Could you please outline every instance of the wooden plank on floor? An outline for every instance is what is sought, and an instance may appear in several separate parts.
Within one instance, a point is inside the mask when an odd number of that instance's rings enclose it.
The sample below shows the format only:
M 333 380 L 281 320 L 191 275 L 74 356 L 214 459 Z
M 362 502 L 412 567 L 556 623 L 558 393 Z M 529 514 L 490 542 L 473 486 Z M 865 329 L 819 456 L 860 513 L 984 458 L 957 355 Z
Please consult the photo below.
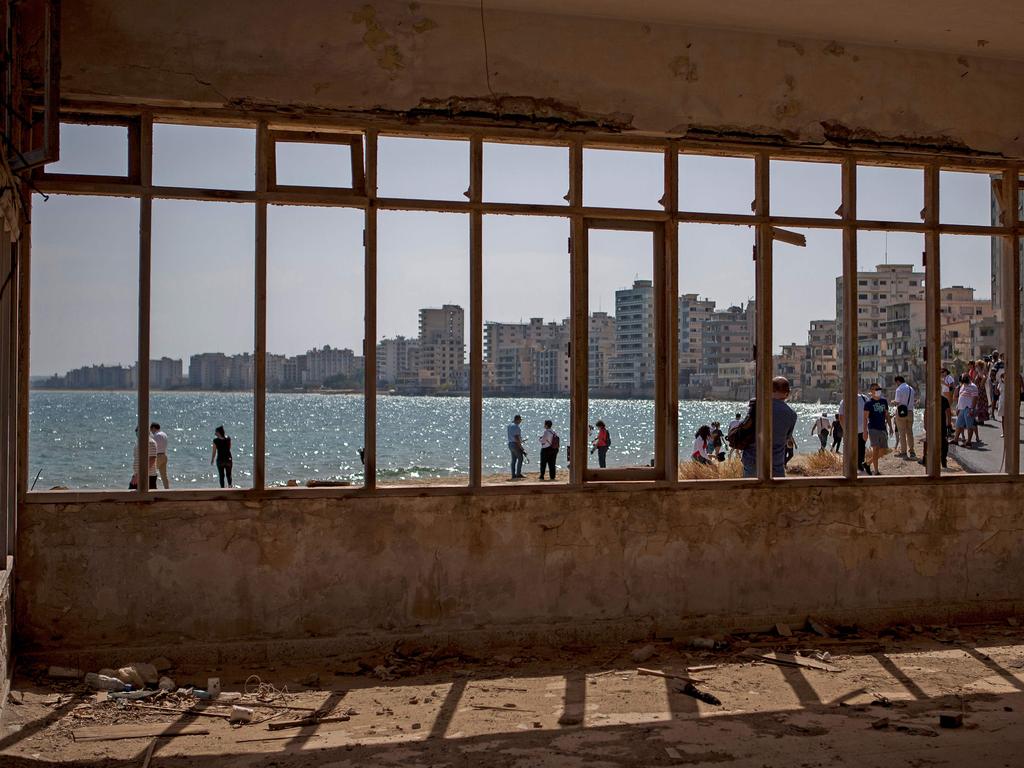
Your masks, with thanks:
M 209 733 L 209 729 L 204 726 L 172 722 L 168 723 L 138 724 L 100 726 L 78 728 L 72 731 L 72 735 L 75 741 L 97 741 L 139 738 L 171 737 L 193 735 L 204 735 Z
M 841 668 L 815 659 L 788 654 L 778 653 L 759 654 L 757 658 L 773 663 L 786 666 L 794 666 L 832 672 L 842 672 Z

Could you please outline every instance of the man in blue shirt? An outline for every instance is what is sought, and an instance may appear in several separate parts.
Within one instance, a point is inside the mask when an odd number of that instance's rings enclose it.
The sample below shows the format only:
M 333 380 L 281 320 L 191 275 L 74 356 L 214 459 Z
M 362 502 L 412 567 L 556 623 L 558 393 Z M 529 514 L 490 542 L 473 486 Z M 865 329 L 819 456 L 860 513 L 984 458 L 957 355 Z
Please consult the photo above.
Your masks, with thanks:
M 520 415 L 514 415 L 513 421 L 507 428 L 507 432 L 508 444 L 511 455 L 511 471 L 512 475 L 511 479 L 520 479 L 524 477 L 522 473 L 522 468 L 525 452 L 523 448 L 520 424 L 522 420 Z
M 785 477 L 785 456 L 787 443 L 792 438 L 797 418 L 796 412 L 784 402 L 790 394 L 790 382 L 784 377 L 779 376 L 772 379 L 772 477 Z M 756 441 L 742 451 L 742 461 L 744 469 L 744 477 L 757 477 L 756 458 Z
M 866 460 L 866 465 L 873 465 L 875 475 L 880 474 L 878 466 L 879 460 L 890 452 L 888 444 L 888 436 L 893 433 L 893 426 L 888 401 L 884 398 L 881 386 L 876 383 L 870 386 L 870 398 L 864 407 L 862 435 L 866 443 L 870 437 L 870 454 Z

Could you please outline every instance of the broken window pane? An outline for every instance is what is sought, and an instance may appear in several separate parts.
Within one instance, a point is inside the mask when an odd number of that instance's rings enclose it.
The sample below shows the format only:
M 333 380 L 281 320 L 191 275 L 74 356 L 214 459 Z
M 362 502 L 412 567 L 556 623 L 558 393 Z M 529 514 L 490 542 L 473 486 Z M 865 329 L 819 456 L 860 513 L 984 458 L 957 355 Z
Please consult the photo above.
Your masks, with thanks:
M 770 164 L 770 214 L 776 216 L 809 217 L 834 219 L 839 217 L 837 210 L 842 202 L 841 179 L 841 166 L 836 163 L 771 159 Z
M 431 139 L 380 136 L 378 144 L 378 194 L 382 197 L 389 197 L 457 201 L 467 201 L 466 193 L 469 187 L 469 142 L 465 140 Z
M 1006 348 L 1003 335 L 1003 308 L 1001 275 L 992 272 L 992 266 L 1001 262 L 1002 239 L 984 236 L 962 235 L 941 235 L 940 337 L 942 365 L 953 381 L 943 389 L 950 390 L 955 443 L 949 446 L 950 470 L 971 473 L 1001 473 L 1005 471 L 1001 422 L 1005 401 L 1003 394 L 1008 374 L 1000 358 Z
M 343 143 L 321 143 L 282 141 L 275 141 L 275 162 L 276 184 L 281 185 L 323 187 L 332 188 L 349 188 L 353 187 L 352 172 L 352 150 L 350 145 Z
M 153 127 L 153 183 L 159 186 L 238 190 L 255 190 L 255 129 L 155 123 Z
M 584 205 L 594 207 L 649 209 L 662 209 L 661 199 L 664 194 L 664 154 L 660 152 L 635 151 L 585 148 L 583 152 L 584 172 Z
M 521 438 L 530 460 L 522 470 L 529 481 L 537 481 L 540 469 L 540 439 L 545 432 L 544 421 L 550 419 L 561 444 L 555 459 L 555 478 L 559 483 L 568 481 L 567 454 L 570 438 L 569 409 L 570 376 L 569 343 L 571 337 L 570 306 L 570 273 L 568 248 L 569 222 L 560 218 L 512 216 L 485 216 L 483 232 L 483 310 L 484 328 L 482 470 L 484 483 L 506 483 L 511 477 L 511 455 L 506 432 L 516 414 L 522 415 Z M 529 280 L 529 291 L 520 288 Z
M 493 202 L 556 205 L 567 205 L 569 178 L 569 152 L 568 147 L 497 143 L 483 143 L 483 200 Z
M 269 206 L 267 253 L 267 324 L 265 469 L 267 485 L 305 485 L 311 480 L 362 485 L 363 467 L 360 455 L 364 437 L 364 251 L 362 237 L 365 218 L 363 210 L 325 207 Z
M 773 375 L 787 378 L 791 388 L 786 403 L 797 415 L 788 448 L 780 444 L 776 460 L 783 460 L 786 476 L 839 476 L 843 474 L 841 443 L 836 445 L 834 424 L 837 420 L 843 380 L 842 345 L 844 326 L 842 315 L 842 233 L 836 230 L 800 229 L 791 231 L 806 238 L 806 246 L 799 246 L 776 239 L 773 246 L 772 346 L 773 354 Z M 842 439 L 855 438 L 855 430 L 848 434 L 844 427 Z
M 178 383 L 157 377 L 151 382 L 150 415 L 168 435 L 168 461 L 171 488 L 215 488 L 220 484 L 219 471 L 222 465 L 227 486 L 227 452 L 213 458 L 215 428 L 222 425 L 231 441 L 231 484 L 237 488 L 252 484 L 254 356 L 254 292 L 255 212 L 253 204 L 164 200 L 153 202 L 152 246 L 151 357 L 183 362 L 183 380 Z
M 928 375 L 925 352 L 926 340 L 925 273 L 922 254 L 925 248 L 924 234 L 859 230 L 857 239 L 858 269 L 858 302 L 856 333 L 858 357 L 858 391 L 869 395 L 871 384 L 882 386 L 882 397 L 888 402 L 894 433 L 888 438 L 889 448 L 895 453 L 879 462 L 883 473 L 893 475 L 925 474 L 925 467 L 917 463 L 923 455 L 924 403 L 926 399 Z M 905 416 L 899 405 L 907 407 Z M 904 382 L 895 381 L 898 375 Z
M 590 229 L 588 278 L 589 358 L 587 420 L 591 446 L 587 459 L 587 468 L 649 467 L 655 458 L 655 402 L 658 344 L 662 342 L 656 330 L 657 302 L 654 281 L 654 245 L 652 232 L 616 231 Z
M 469 471 L 468 341 L 466 332 L 469 315 L 469 220 L 465 214 L 382 211 L 378 218 L 377 353 L 377 483 L 383 485 L 408 484 L 468 484 Z
M 45 173 L 114 176 L 127 176 L 129 151 L 128 142 L 128 130 L 126 126 L 94 124 L 60 123 L 60 160 L 45 166 Z
M 679 207 L 680 211 L 711 213 L 728 213 L 746 215 L 752 214 L 752 203 L 755 197 L 754 180 L 754 158 L 682 154 L 679 158 Z
M 921 222 L 924 204 L 924 169 L 883 166 L 857 165 L 857 219 L 869 221 L 888 221 Z
M 724 441 L 732 421 L 746 417 L 749 400 L 755 396 L 755 348 L 756 328 L 754 263 L 751 257 L 755 236 L 754 227 L 683 223 L 679 227 L 678 360 L 679 370 L 679 480 L 694 480 L 740 478 L 743 474 L 738 451 L 732 451 Z M 713 432 L 707 448 L 710 464 L 705 465 L 693 458 L 698 432 L 705 425 Z M 721 439 L 713 433 L 721 429 Z
M 132 476 L 137 427 L 136 364 L 138 349 L 138 252 L 139 201 L 121 198 L 51 195 L 47 201 L 38 195 L 33 197 L 30 366 L 28 483 L 38 491 L 54 489 L 127 489 Z

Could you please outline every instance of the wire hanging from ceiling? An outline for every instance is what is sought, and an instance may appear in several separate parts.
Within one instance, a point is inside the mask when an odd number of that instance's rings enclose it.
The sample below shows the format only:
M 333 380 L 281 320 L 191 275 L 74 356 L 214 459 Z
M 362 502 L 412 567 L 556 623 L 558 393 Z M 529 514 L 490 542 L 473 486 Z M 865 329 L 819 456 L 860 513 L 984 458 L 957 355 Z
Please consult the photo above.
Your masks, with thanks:
M 489 62 L 489 56 L 487 34 L 484 10 L 484 0 L 480 0 L 479 5 L 481 27 L 484 53 L 486 82 L 488 90 L 492 98 L 497 99 L 497 96 L 491 84 L 491 76 Z

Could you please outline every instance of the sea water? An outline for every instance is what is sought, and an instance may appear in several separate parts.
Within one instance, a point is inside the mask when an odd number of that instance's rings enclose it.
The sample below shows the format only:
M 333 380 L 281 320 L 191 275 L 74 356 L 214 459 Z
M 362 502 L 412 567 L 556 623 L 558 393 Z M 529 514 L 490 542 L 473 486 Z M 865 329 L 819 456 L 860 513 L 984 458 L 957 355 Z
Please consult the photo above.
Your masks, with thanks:
M 28 481 L 37 488 L 99 489 L 126 488 L 132 474 L 136 397 L 133 392 L 35 390 L 31 393 Z M 266 404 L 265 463 L 267 485 L 304 484 L 309 480 L 342 480 L 361 485 L 364 470 L 358 452 L 364 444 L 363 397 L 357 394 L 267 393 Z M 465 397 L 381 395 L 377 402 L 377 469 L 379 483 L 460 478 L 469 475 L 469 399 Z M 221 424 L 232 438 L 234 483 L 242 488 L 253 484 L 253 394 L 234 392 L 152 392 L 150 402 L 150 420 L 159 422 L 168 436 L 168 470 L 173 488 L 217 488 L 217 470 L 211 463 L 213 430 Z M 544 419 L 551 419 L 562 440 L 561 466 L 569 443 L 569 399 L 484 397 L 482 413 L 482 471 L 484 475 L 508 473 L 507 427 L 516 413 L 523 417 L 521 429 L 531 468 L 536 468 Z M 647 466 L 654 457 L 654 401 L 643 399 L 606 399 L 590 401 L 587 422 L 605 421 L 612 438 L 608 467 Z M 726 401 L 682 401 L 679 416 L 679 459 L 689 457 L 695 431 L 703 424 L 720 421 L 724 432 L 736 413 L 745 413 L 747 403 Z M 835 405 L 790 403 L 800 417 L 794 432 L 799 453 L 818 450 L 820 441 L 809 433 L 814 419 L 824 411 L 833 417 Z M 918 409 L 916 431 L 920 431 L 923 409 Z

